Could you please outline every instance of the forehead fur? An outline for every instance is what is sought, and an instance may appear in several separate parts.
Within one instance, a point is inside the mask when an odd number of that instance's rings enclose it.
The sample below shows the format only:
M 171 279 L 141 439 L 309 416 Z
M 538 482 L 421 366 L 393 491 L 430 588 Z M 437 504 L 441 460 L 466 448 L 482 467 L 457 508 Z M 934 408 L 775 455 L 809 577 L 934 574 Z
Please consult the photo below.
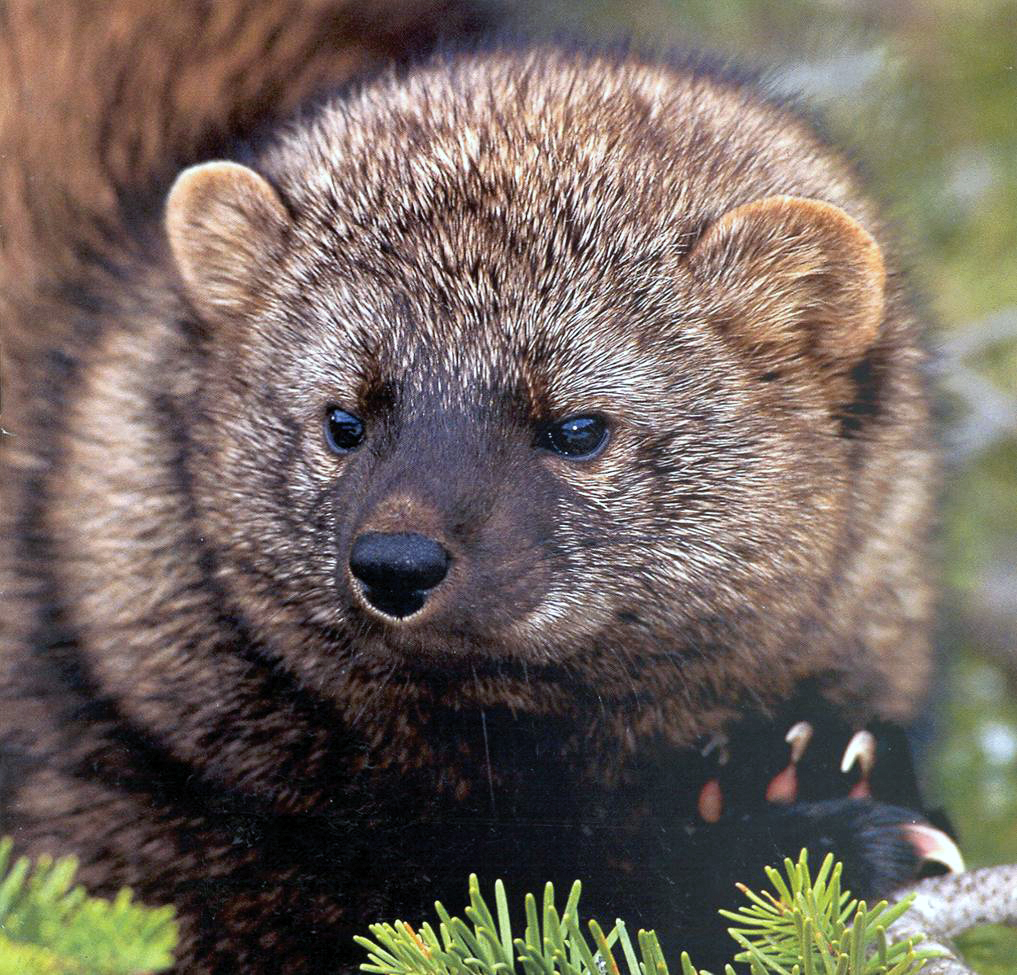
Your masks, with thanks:
M 471 218 L 480 210 L 502 219 L 504 234 L 520 233 L 527 244 L 535 234 L 562 258 L 593 248 L 620 254 L 678 242 L 730 208 L 765 196 L 788 195 L 826 199 L 868 224 L 847 171 L 797 115 L 761 98 L 758 87 L 745 87 L 713 70 L 540 48 L 435 62 L 404 77 L 386 77 L 352 97 L 334 100 L 271 150 L 262 161 L 298 214 L 321 220 L 340 238 L 360 238 L 367 231 L 396 235 L 428 220 L 446 233 L 460 255 L 469 241 Z
M 293 216 L 290 293 L 312 296 L 318 307 L 303 309 L 303 316 L 329 317 L 310 333 L 320 337 L 336 327 L 344 333 L 334 352 L 356 360 L 358 351 L 383 345 L 385 362 L 445 364 L 449 373 L 464 379 L 471 370 L 492 373 L 473 380 L 505 379 L 536 360 L 586 408 L 594 391 L 647 383 L 647 342 L 658 341 L 661 319 L 695 321 L 695 307 L 676 307 L 672 282 L 683 256 L 706 225 L 740 204 L 779 194 L 821 198 L 871 224 L 846 169 L 800 118 L 714 71 L 547 48 L 434 61 L 404 77 L 386 76 L 351 97 L 332 101 L 266 151 L 257 165 L 279 189 Z

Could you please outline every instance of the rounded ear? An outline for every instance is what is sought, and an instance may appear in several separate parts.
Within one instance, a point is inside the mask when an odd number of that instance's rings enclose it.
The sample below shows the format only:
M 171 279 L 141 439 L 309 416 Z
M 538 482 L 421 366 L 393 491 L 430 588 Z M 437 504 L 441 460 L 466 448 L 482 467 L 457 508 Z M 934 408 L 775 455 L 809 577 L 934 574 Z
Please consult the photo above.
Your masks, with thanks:
M 877 337 L 884 312 L 885 267 L 879 245 L 859 223 L 835 205 L 811 199 L 778 196 L 743 205 L 724 214 L 705 231 L 685 261 L 693 277 L 706 291 L 703 301 L 713 322 L 735 341 L 777 365 L 798 361 L 841 372 L 857 363 Z
M 165 211 L 165 226 L 173 257 L 189 297 L 200 312 L 213 318 L 234 315 L 249 307 L 269 258 L 277 249 L 289 223 L 289 217 L 278 195 L 268 182 L 250 168 L 233 162 L 217 161 L 189 167 L 178 176 L 168 195 Z

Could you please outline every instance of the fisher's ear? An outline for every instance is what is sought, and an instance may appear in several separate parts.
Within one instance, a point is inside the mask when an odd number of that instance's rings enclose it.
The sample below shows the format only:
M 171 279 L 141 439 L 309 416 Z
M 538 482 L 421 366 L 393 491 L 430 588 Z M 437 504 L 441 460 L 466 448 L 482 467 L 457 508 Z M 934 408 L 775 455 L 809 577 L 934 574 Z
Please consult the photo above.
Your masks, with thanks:
M 811 199 L 777 196 L 742 205 L 726 213 L 706 229 L 686 259 L 689 271 L 703 290 L 703 306 L 712 324 L 747 351 L 780 369 L 783 364 L 810 363 L 823 370 L 842 373 L 857 363 L 877 338 L 884 312 L 885 267 L 879 244 L 858 222 L 837 206 Z
M 214 318 L 235 316 L 250 307 L 252 295 L 257 294 L 270 258 L 279 248 L 289 223 L 289 216 L 277 193 L 266 180 L 250 168 L 233 162 L 217 161 L 189 167 L 178 176 L 168 195 L 165 211 L 165 226 L 174 260 L 189 297 L 201 314 Z

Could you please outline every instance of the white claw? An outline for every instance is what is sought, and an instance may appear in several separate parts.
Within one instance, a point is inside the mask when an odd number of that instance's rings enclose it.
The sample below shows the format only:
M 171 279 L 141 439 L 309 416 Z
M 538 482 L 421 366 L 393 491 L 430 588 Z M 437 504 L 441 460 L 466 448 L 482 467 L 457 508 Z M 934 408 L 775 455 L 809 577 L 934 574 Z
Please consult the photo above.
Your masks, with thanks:
M 728 736 L 722 733 L 714 733 L 709 739 L 702 749 L 700 753 L 703 757 L 707 757 L 717 751 L 717 763 L 722 766 L 727 764 L 729 757 L 728 747 L 729 740 Z
M 849 772 L 857 762 L 860 766 L 863 777 L 868 777 L 875 764 L 876 752 L 876 740 L 872 733 L 866 730 L 862 730 L 855 733 L 848 745 L 843 756 L 840 768 L 843 774 Z
M 791 764 L 797 764 L 800 760 L 812 739 L 814 728 L 808 721 L 800 721 L 793 725 L 786 734 L 785 740 L 791 747 Z
M 922 862 L 935 862 L 941 864 L 953 873 L 963 873 L 967 869 L 959 849 L 952 839 L 942 831 L 928 825 L 911 824 L 903 828 Z

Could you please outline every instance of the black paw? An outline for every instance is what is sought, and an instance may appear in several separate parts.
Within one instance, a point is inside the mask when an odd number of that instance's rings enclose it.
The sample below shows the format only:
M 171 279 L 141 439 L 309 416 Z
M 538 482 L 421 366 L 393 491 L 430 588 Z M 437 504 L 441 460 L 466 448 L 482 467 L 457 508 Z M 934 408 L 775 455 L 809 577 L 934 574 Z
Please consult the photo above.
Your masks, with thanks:
M 858 799 L 876 798 L 884 802 L 915 808 L 921 804 L 911 760 L 910 750 L 903 730 L 887 724 L 881 724 L 858 730 L 849 730 L 846 726 L 828 723 L 818 726 L 807 720 L 799 720 L 790 726 L 784 737 L 787 747 L 786 765 L 766 784 L 765 799 L 776 802 L 832 798 L 839 796 Z
M 829 852 L 844 863 L 843 886 L 860 898 L 883 897 L 918 874 L 924 853 L 913 838 L 913 829 L 931 830 L 914 811 L 863 799 L 836 799 L 826 801 L 768 805 L 717 824 L 727 834 L 726 845 L 745 871 L 755 870 L 755 876 L 747 876 L 742 881 L 750 886 L 764 883 L 761 867 L 766 864 L 779 865 L 786 856 L 795 859 L 802 848 L 809 850 L 810 862 L 817 867 Z
M 844 865 L 842 884 L 856 896 L 868 900 L 879 899 L 926 873 L 964 870 L 958 849 L 947 833 L 931 825 L 921 803 L 905 731 L 890 724 L 875 724 L 860 730 L 836 719 L 828 709 L 800 709 L 798 701 L 787 713 L 773 718 L 750 718 L 725 735 L 704 743 L 696 815 L 684 856 L 671 859 L 670 870 L 695 878 L 689 886 L 711 907 L 735 907 L 742 901 L 734 886 L 737 881 L 754 888 L 769 886 L 762 868 L 777 865 L 807 849 L 814 868 L 831 852 Z M 702 951 L 727 943 L 723 925 L 685 900 L 686 909 L 696 920 L 685 924 L 685 937 Z M 716 965 L 719 956 L 705 955 Z
M 784 714 L 766 718 L 758 717 L 745 720 L 724 736 L 715 736 L 703 745 L 704 762 L 713 762 L 713 769 L 705 771 L 697 808 L 700 820 L 715 823 L 725 812 L 751 808 L 763 799 L 778 804 L 820 801 L 839 798 L 868 799 L 916 810 L 923 809 L 906 734 L 899 726 L 877 722 L 861 730 L 831 716 L 830 709 L 791 706 Z
M 929 844 L 915 836 L 933 836 L 951 846 L 953 842 L 927 825 L 919 814 L 905 808 L 863 799 L 842 798 L 823 801 L 786 803 L 758 802 L 753 809 L 726 812 L 716 823 L 700 825 L 690 837 L 680 859 L 676 858 L 669 864 L 682 889 L 694 889 L 695 897 L 684 901 L 677 937 L 668 938 L 669 947 L 689 949 L 696 964 L 717 970 L 737 950 L 726 934 L 726 922 L 717 915 L 717 908 L 739 908 L 745 901 L 734 885 L 739 882 L 755 890 L 771 888 L 763 870 L 767 866 L 781 867 L 785 858 L 796 859 L 803 848 L 808 850 L 810 864 L 816 870 L 829 852 L 843 863 L 842 886 L 855 896 L 871 903 L 884 897 L 918 875 Z

